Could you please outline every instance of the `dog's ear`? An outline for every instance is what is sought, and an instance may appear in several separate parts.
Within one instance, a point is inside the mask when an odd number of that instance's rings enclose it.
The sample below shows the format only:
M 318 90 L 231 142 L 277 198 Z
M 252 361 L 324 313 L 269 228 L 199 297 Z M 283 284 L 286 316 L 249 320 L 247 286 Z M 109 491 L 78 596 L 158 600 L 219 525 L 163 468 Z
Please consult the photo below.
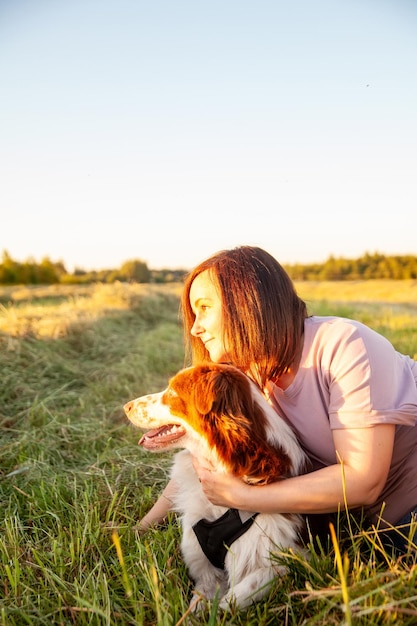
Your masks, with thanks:
M 194 388 L 194 396 L 196 409 L 203 415 L 210 415 L 212 419 L 232 418 L 235 427 L 239 424 L 240 428 L 247 429 L 253 415 L 254 407 L 248 379 L 241 372 L 223 369 L 211 369 L 196 378 Z M 263 433 L 264 422 L 263 416 L 258 416 L 257 423 L 252 428 L 252 433 L 258 426 Z
M 210 369 L 199 375 L 194 381 L 194 390 L 195 405 L 198 411 L 204 415 L 211 413 L 218 415 L 233 415 L 237 416 L 244 413 L 242 405 L 246 397 L 250 397 L 249 388 L 249 384 L 245 377 L 239 372 L 221 369 Z M 249 407 L 245 407 L 247 411 Z
M 193 390 L 195 407 L 200 414 L 206 415 L 211 412 L 216 395 L 217 380 L 219 372 L 211 370 L 201 374 L 195 378 Z

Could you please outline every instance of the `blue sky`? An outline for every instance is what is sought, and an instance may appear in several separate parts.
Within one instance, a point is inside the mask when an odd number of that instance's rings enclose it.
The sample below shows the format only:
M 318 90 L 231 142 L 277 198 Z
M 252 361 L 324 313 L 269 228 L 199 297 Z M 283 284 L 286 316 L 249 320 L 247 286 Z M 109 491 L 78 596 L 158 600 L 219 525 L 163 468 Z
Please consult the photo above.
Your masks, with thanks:
M 49 258 L 63 261 L 68 270 L 114 268 L 131 259 L 145 260 L 151 268 L 188 268 L 219 249 L 247 243 L 264 247 L 284 263 L 322 262 L 331 255 L 355 258 L 366 252 L 417 255 L 417 3 L 413 0 L 219 0 L 0 0 L 0 253 L 5 249 L 16 260 Z

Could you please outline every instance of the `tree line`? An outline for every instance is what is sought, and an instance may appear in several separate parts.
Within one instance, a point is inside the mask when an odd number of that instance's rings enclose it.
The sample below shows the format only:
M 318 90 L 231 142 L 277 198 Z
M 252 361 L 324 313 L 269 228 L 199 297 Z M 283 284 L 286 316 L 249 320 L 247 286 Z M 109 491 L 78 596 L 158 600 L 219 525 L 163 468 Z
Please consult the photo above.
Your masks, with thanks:
M 417 256 L 409 255 L 402 255 L 388 256 L 378 253 L 367 253 L 356 259 L 337 258 L 331 255 L 323 264 L 296 264 L 285 267 L 293 280 L 357 280 L 380 279 L 417 279 Z
M 154 270 L 149 268 L 146 262 L 139 259 L 129 260 L 123 263 L 119 269 L 108 269 L 96 271 L 87 271 L 77 268 L 71 274 L 67 271 L 62 261 L 54 262 L 45 256 L 40 263 L 31 258 L 22 263 L 12 259 L 8 252 L 4 250 L 0 267 L 0 284 L 6 285 L 31 284 L 87 284 L 97 282 L 112 283 L 117 281 L 147 283 L 162 283 L 181 282 L 188 270 L 182 269 L 168 269 Z M 357 280 L 380 279 L 417 279 L 417 255 L 389 256 L 377 253 L 372 254 L 366 253 L 361 257 L 354 259 L 338 258 L 331 256 L 323 263 L 283 265 L 293 280 Z
M 2 261 L 0 265 L 0 284 L 7 285 L 17 285 L 82 284 L 88 284 L 97 282 L 112 283 L 119 281 L 126 282 L 151 283 L 180 282 L 187 271 L 183 269 L 171 269 L 153 270 L 148 267 L 147 263 L 139 259 L 125 261 L 118 269 L 109 269 L 86 271 L 78 267 L 72 273 L 67 271 L 62 261 L 54 262 L 47 256 L 42 259 L 40 263 L 31 258 L 21 263 L 13 259 L 5 249 L 2 255 Z

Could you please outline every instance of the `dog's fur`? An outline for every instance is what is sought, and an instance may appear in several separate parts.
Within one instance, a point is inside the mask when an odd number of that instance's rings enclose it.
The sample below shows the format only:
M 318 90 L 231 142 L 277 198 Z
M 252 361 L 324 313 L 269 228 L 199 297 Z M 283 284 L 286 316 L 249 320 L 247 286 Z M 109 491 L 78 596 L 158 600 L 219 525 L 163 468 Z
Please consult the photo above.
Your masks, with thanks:
M 214 567 L 202 551 L 192 528 L 202 517 L 211 522 L 223 515 L 227 509 L 210 503 L 205 496 L 193 467 L 191 455 L 209 460 L 219 471 L 232 473 L 252 485 L 263 485 L 299 474 L 303 469 L 305 457 L 292 431 L 268 403 L 254 382 L 237 369 L 228 365 L 210 363 L 183 369 L 170 380 L 168 388 L 162 392 L 137 398 L 124 406 L 125 413 L 133 424 L 143 429 L 153 429 L 142 436 L 139 443 L 146 451 L 159 452 L 175 448 L 186 449 L 176 454 L 171 475 L 178 487 L 173 508 L 181 514 L 182 526 L 182 554 L 196 586 L 196 594 L 212 600 L 219 589 L 222 607 L 226 609 L 231 602 L 242 608 L 262 598 L 276 575 L 285 571 L 269 554 L 288 548 L 298 550 L 300 546 L 299 538 L 303 523 L 301 516 L 278 514 L 259 514 L 250 528 L 228 547 L 224 570 Z

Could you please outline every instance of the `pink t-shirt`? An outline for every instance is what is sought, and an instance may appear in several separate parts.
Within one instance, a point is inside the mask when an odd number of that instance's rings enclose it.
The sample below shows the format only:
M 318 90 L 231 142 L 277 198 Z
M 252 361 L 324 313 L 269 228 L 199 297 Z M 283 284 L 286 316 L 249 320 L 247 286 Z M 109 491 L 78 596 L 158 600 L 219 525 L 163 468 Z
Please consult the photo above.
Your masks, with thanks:
M 350 428 L 368 428 L 381 423 L 396 424 L 396 433 L 392 463 L 386 484 L 379 500 L 365 511 L 376 524 L 384 504 L 382 518 L 393 525 L 417 504 L 417 362 L 405 355 L 398 353 L 384 337 L 359 322 L 337 317 L 320 317 L 314 316 L 306 319 L 303 351 L 298 371 L 291 385 L 285 391 L 270 383 L 271 402 L 281 416 L 292 426 L 313 464 L 314 470 L 337 462 L 332 430 Z

